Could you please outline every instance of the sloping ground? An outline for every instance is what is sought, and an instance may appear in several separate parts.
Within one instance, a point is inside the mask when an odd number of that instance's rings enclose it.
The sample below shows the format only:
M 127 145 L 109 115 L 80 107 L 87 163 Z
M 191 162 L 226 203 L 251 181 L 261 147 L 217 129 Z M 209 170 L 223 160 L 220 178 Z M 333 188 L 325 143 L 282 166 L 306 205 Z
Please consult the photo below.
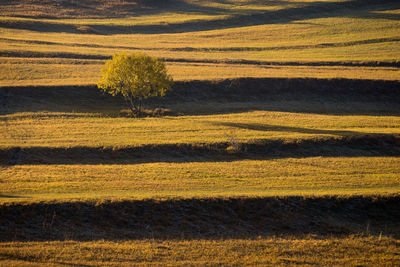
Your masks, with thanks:
M 243 141 L 236 140 L 196 143 L 143 144 L 139 146 L 106 147 L 100 146 L 51 147 L 44 144 L 39 147 L 29 147 L 9 146 L 0 150 L 2 164 L 10 165 L 19 164 L 92 164 L 100 163 L 116 164 L 120 161 L 134 163 L 157 162 L 186 162 L 215 159 L 222 160 L 232 160 L 239 159 L 312 156 L 339 156 L 343 155 L 362 156 L 388 156 L 399 155 L 399 139 L 398 134 L 360 132 L 348 130 L 326 130 L 299 128 L 261 123 L 220 121 L 222 122 L 211 122 L 211 125 L 258 131 L 267 131 L 298 132 L 304 134 L 332 134 L 336 137 L 317 137 L 306 140 L 273 140 L 263 139 Z M 148 101 L 148 105 L 155 106 L 162 104 L 183 106 L 186 102 L 195 110 L 195 106 L 210 101 L 218 102 L 218 106 L 228 102 L 250 103 L 248 107 L 244 106 L 239 111 L 253 108 L 251 101 L 263 101 L 272 106 L 272 110 L 284 110 L 299 112 L 322 113 L 315 107 L 308 110 L 308 106 L 315 106 L 314 100 L 325 105 L 323 112 L 345 114 L 349 110 L 340 110 L 339 102 L 343 105 L 354 105 L 355 101 L 365 103 L 366 110 L 359 111 L 354 108 L 350 109 L 351 114 L 367 114 L 398 115 L 400 82 L 389 81 L 331 79 L 248 79 L 178 82 L 164 100 L 154 99 Z M 104 112 L 105 117 L 120 109 L 122 104 L 120 99 L 102 95 L 94 86 L 50 87 L 6 87 L 0 88 L 1 113 L 7 114 L 24 111 L 34 112 L 43 109 L 54 112 L 89 111 L 94 112 L 98 109 L 104 111 L 105 106 L 110 110 Z M 88 118 L 102 116 L 98 114 L 42 113 L 38 114 L 22 113 L 1 118 L 7 128 L 7 124 L 23 118 L 41 119 L 58 118 Z M 235 112 L 235 110 L 215 107 L 207 109 L 211 114 Z M 287 103 L 297 103 L 301 104 L 300 110 L 291 110 Z M 331 111 L 325 107 L 329 103 L 337 108 Z M 191 114 L 195 111 L 183 108 L 184 112 Z M 282 101 L 282 105 L 274 106 L 273 103 Z
M 65 240 L 92 240 L 107 239 L 111 240 L 153 238 L 161 239 L 178 238 L 254 238 L 259 236 L 315 234 L 322 236 L 362 233 L 390 235 L 398 238 L 400 233 L 399 196 L 385 197 L 280 197 L 263 198 L 189 199 L 125 201 L 73 202 L 25 204 L 4 204 L 0 206 L 0 233 L 1 241 Z
M 0 87 L 0 126 L 7 130 L 0 151 L 0 265 L 53 264 L 87 265 L 165 263 L 163 256 L 179 251 L 172 264 L 301 264 L 394 265 L 399 262 L 399 172 L 400 138 L 398 134 L 399 94 L 398 0 L 307 1 L 190 1 L 173 0 L 165 1 L 47 1 L 19 0 L 2 2 L 0 12 L 1 52 L 4 62 L 0 69 L 2 83 L 10 85 L 50 84 L 46 86 Z M 188 79 L 195 72 L 202 81 L 178 82 L 164 101 L 152 99 L 147 102 L 149 107 L 172 106 L 174 110 L 163 124 L 139 125 L 120 115 L 121 101 L 99 93 L 95 86 L 51 86 L 55 84 L 92 84 L 104 60 L 120 50 L 143 51 L 165 59 L 179 79 Z M 232 135 L 218 140 L 198 135 L 204 125 L 194 123 L 192 129 L 174 126 L 157 144 L 147 140 L 158 127 L 160 132 L 174 119 L 200 114 L 221 115 L 210 125 L 223 133 L 230 128 L 237 132 L 257 132 L 239 141 Z M 212 73 L 211 78 L 252 76 L 263 77 L 346 77 L 359 79 L 244 79 L 208 81 L 203 71 Z M 112 143 L 101 143 L 107 138 L 103 130 L 114 120 L 123 120 L 122 124 L 107 130 L 128 129 L 115 135 Z M 227 121 L 223 119 L 233 113 L 254 110 L 261 121 L 240 121 L 234 115 Z M 183 130 L 199 137 L 195 144 L 169 135 Z M 66 136 L 75 118 L 81 118 L 86 127 Z M 147 128 L 142 141 L 132 145 L 132 133 Z M 147 254 L 140 251 L 147 241 L 157 243 Z M 267 251 L 276 251 L 271 260 L 261 260 Z M 96 124 L 100 131 L 96 133 L 89 130 Z M 280 122 L 266 125 L 266 118 Z M 81 137 L 81 145 L 70 145 Z M 301 71 L 286 73 L 291 67 Z M 296 112 L 307 113 L 302 119 Z M 217 68 L 229 71 L 222 75 Z M 287 141 L 283 132 L 292 136 Z M 291 119 L 292 125 L 282 124 Z M 42 241 L 21 243 L 15 241 Z M 300 118 L 299 125 L 292 123 Z
M 93 86 L 35 87 L 14 87 L 2 88 L 4 109 L 1 118 L 5 131 L 1 143 L 2 202 L 24 202 L 85 200 L 102 198 L 141 199 L 155 197 L 203 197 L 315 195 L 357 195 L 368 196 L 375 194 L 385 196 L 398 193 L 399 184 L 398 157 L 400 153 L 399 142 L 399 87 L 397 81 L 352 80 L 338 79 L 236 79 L 232 80 L 178 82 L 165 100 L 153 99 L 146 104 L 153 107 L 164 104 L 181 110 L 165 117 L 135 119 L 118 116 L 121 105 L 120 99 L 103 95 Z M 198 115 L 200 110 L 209 115 Z
M 90 84 L 97 81 L 103 61 L 119 51 L 143 52 L 166 60 L 169 71 L 176 80 L 210 79 L 244 77 L 305 77 L 328 78 L 341 77 L 345 78 L 399 80 L 399 2 L 374 0 L 324 1 L 196 1 L 187 0 L 147 1 L 41 1 L 2 1 L 0 23 L 0 54 L 2 61 L 0 68 L 0 81 L 6 85 L 55 85 Z
M 86 25 L 90 30 L 82 33 L 120 34 L 131 33 L 178 33 L 196 31 L 201 31 L 268 24 L 287 23 L 295 20 L 323 18 L 329 16 L 347 16 L 362 11 L 366 12 L 386 10 L 387 5 L 391 4 L 398 8 L 397 1 L 393 0 L 382 1 L 378 0 L 361 0 L 333 1 L 300 3 L 296 1 L 289 1 L 285 3 L 278 3 L 282 6 L 277 10 L 262 10 L 263 5 L 258 4 L 259 10 L 245 10 L 241 12 L 231 7 L 237 7 L 237 3 L 230 3 L 223 8 L 209 6 L 208 1 L 184 1 L 180 0 L 158 1 L 86 1 L 78 3 L 74 1 L 48 1 L 30 4 L 28 0 L 22 0 L 21 3 L 3 3 L 3 10 L 0 14 L 4 16 L 10 16 L 63 18 L 67 17 L 76 18 L 82 17 L 89 18 L 94 17 L 103 18 L 132 16 L 147 10 L 147 14 L 178 11 L 191 13 L 218 14 L 228 15 L 221 18 L 199 20 L 189 20 L 178 23 L 161 23 L 153 25 L 137 25 L 133 26 L 113 25 Z M 72 24 L 52 22 L 28 21 L 20 21 L 16 23 L 12 21 L 3 21 L 0 26 L 8 28 L 33 30 L 43 32 L 66 32 L 75 33 L 80 32 L 79 28 Z

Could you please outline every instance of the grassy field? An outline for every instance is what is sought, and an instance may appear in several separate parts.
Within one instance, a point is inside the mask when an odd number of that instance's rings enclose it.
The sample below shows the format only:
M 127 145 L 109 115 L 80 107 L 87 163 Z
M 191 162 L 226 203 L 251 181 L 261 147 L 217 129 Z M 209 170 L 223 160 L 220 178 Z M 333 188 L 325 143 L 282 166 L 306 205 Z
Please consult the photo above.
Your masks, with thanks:
M 338 90 L 330 90 L 328 95 L 322 92 L 313 95 L 306 89 L 272 91 L 273 82 L 264 89 L 256 88 L 263 81 L 254 80 L 256 92 L 249 93 L 250 80 L 236 80 L 227 83 L 237 82 L 242 85 L 233 91 L 242 102 L 230 102 L 225 99 L 226 94 L 215 95 L 213 101 L 197 99 L 195 92 L 187 89 L 194 87 L 193 83 L 182 83 L 183 89 L 175 89 L 179 100 L 171 96 L 166 101 L 176 114 L 171 116 L 134 119 L 119 116 L 120 102 L 103 97 L 90 87 L 79 87 L 68 90 L 62 87 L 35 87 L 33 93 L 29 87 L 10 89 L 15 95 L 10 99 L 10 114 L 0 116 L 3 129 L 0 145 L 2 155 L 10 157 L 3 163 L 13 165 L 0 170 L 3 178 L 0 187 L 4 193 L 2 202 L 16 202 L 60 201 L 103 198 L 137 199 L 173 197 L 205 197 L 303 195 L 388 195 L 399 193 L 398 137 L 400 133 L 397 98 L 396 93 L 390 90 L 382 91 L 378 101 L 366 91 L 353 94 Z M 213 85 L 218 90 L 224 89 L 224 81 Z M 315 80 L 309 80 L 309 86 L 319 87 Z M 246 101 L 243 95 L 250 99 L 257 97 L 260 101 Z M 200 95 L 207 96 L 208 92 L 199 88 Z M 366 90 L 362 83 L 357 90 Z M 158 106 L 158 101 L 147 104 Z M 183 91 L 187 94 L 182 100 Z
M 198 62 L 189 63 L 169 62 L 166 67 L 175 80 L 207 80 L 244 77 L 254 77 L 258 78 L 269 77 L 298 78 L 308 77 L 323 78 L 373 79 L 392 80 L 399 80 L 400 74 L 397 67 L 378 67 L 364 66 L 360 67 L 344 66 L 310 66 L 300 66 L 274 65 L 267 62 L 268 66 L 261 66 L 257 63 L 253 64 L 247 64 L 246 62 L 230 63 L 196 63 Z M 37 85 L 86 85 L 96 83 L 100 77 L 100 70 L 105 62 L 98 60 L 50 59 L 44 58 L 31 59 L 21 58 L 2 58 L 2 63 L 0 66 L 1 83 L 5 86 L 13 86 L 18 85 L 22 86 Z
M 176 80 L 193 79 L 210 79 L 244 77 L 299 77 L 377 79 L 398 80 L 400 76 L 398 66 L 400 60 L 399 12 L 400 6 L 396 1 L 374 2 L 360 9 L 358 1 L 348 1 L 300 2 L 296 1 L 276 2 L 265 4 L 254 1 L 231 2 L 195 1 L 173 1 L 172 7 L 136 9 L 137 15 L 133 16 L 109 18 L 105 15 L 94 18 L 69 18 L 55 11 L 41 11 L 53 18 L 21 17 L 17 10 L 4 9 L 0 18 L 0 54 L 2 62 L 0 69 L 0 80 L 3 85 L 62 84 L 90 84 L 97 81 L 102 61 L 113 54 L 122 51 L 143 52 L 166 59 L 171 73 Z M 118 10 L 129 12 L 131 7 L 121 5 Z M 75 12 L 89 12 L 75 7 Z M 34 12 L 26 6 L 26 12 Z M 49 3 L 49 9 L 56 8 Z M 357 65 L 352 68 L 349 63 Z
M 0 264 L 10 266 L 30 265 L 56 266 L 68 264 L 73 265 L 98 266 L 145 265 L 150 262 L 154 265 L 218 265 L 222 264 L 237 265 L 322 265 L 358 265 L 369 266 L 384 265 L 393 266 L 400 263 L 398 252 L 399 241 L 388 238 L 382 238 L 352 236 L 341 238 L 330 238 L 323 240 L 311 237 L 300 238 L 296 237 L 290 238 L 273 238 L 253 240 L 190 240 L 168 241 L 152 240 L 134 241 L 117 241 L 77 242 L 73 241 L 59 242 L 22 242 L 0 243 Z
M 400 264 L 399 252 L 400 220 L 398 213 L 400 186 L 400 4 L 397 0 L 215 1 L 198 0 L 138 1 L 41 1 L 19 0 L 0 3 L 0 266 L 41 265 L 47 266 L 72 265 L 98 266 L 145 265 L 336 265 L 396 266 Z M 99 70 L 115 52 L 145 52 L 164 59 L 176 83 L 165 99 L 150 99 L 145 102 L 148 115 L 156 108 L 162 108 L 166 113 L 136 119 L 127 117 L 120 99 L 101 94 L 94 86 L 100 76 Z
M 183 198 L 200 197 L 261 196 L 286 196 L 295 195 L 308 196 L 339 195 L 392 195 L 398 193 L 400 189 L 400 159 L 396 157 L 312 157 L 308 158 L 298 158 L 259 160 L 234 160 L 227 162 L 191 162 L 187 163 L 175 162 L 168 162 L 121 165 L 122 161 L 111 164 L 102 163 L 100 158 L 98 165 L 69 164 L 67 159 L 65 164 L 49 165 L 33 165 L 13 166 L 0 170 L 1 179 L 0 191 L 8 194 L 0 199 L 1 202 L 21 202 L 60 201 L 94 199 L 137 199 L 175 197 Z M 214 160 L 198 156 L 195 160 L 203 161 Z M 166 157 L 166 161 L 173 160 Z
M 253 141 L 269 139 L 274 140 L 289 140 L 310 139 L 328 137 L 340 137 L 361 135 L 388 134 L 400 134 L 400 118 L 396 116 L 370 116 L 350 115 L 346 116 L 299 113 L 258 111 L 217 115 L 167 117 L 157 118 L 146 118 L 135 120 L 128 118 L 106 118 L 89 114 L 75 114 L 71 116 L 67 114 L 41 113 L 18 114 L 5 117 L 1 125 L 5 130 L 0 142 L 0 147 L 38 147 L 73 147 L 77 146 L 96 147 L 114 147 L 137 146 L 153 144 L 173 144 L 233 142 L 243 143 Z

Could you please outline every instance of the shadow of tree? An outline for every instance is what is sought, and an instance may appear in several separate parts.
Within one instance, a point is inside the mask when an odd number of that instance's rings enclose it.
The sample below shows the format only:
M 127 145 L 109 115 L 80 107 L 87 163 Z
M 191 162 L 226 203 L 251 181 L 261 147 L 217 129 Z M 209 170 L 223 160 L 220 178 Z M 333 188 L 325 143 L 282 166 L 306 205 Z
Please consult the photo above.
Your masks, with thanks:
M 242 129 L 258 131 L 267 131 L 288 132 L 308 134 L 317 134 L 336 135 L 341 136 L 362 135 L 366 133 L 359 132 L 354 131 L 338 130 L 330 130 L 314 129 L 298 127 L 294 127 L 277 125 L 272 125 L 256 123 L 245 123 L 223 122 L 209 122 L 213 125 L 232 127 Z
M 172 91 L 163 99 L 156 98 L 147 100 L 145 104 L 156 107 L 163 104 L 176 106 L 173 110 L 186 115 L 207 114 L 217 114 L 243 112 L 251 110 L 263 110 L 326 114 L 379 115 L 399 115 L 400 87 L 398 81 L 361 80 L 351 79 L 274 78 L 243 78 L 215 81 L 189 81 L 175 82 Z M 45 110 L 49 112 L 57 112 L 63 114 L 19 114 L 12 117 L 7 117 L 8 120 L 38 116 L 47 117 L 68 117 L 115 116 L 125 107 L 122 99 L 101 93 L 94 84 L 87 86 L 42 86 L 4 87 L 0 88 L 0 100 L 4 105 L 0 109 L 0 115 L 11 114 L 19 112 L 36 112 Z M 190 108 L 182 108 L 186 104 L 190 104 Z M 3 122 L 7 118 L 0 118 Z M 206 105 L 205 109 L 200 107 Z M 230 107 L 226 106 L 233 103 Z

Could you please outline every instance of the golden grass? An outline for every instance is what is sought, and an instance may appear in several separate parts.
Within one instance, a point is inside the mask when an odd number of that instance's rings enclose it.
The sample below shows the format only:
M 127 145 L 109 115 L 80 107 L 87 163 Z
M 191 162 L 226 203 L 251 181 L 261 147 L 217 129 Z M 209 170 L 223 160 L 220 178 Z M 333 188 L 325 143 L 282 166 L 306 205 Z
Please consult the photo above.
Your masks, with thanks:
M 249 12 L 272 10 L 279 10 L 283 8 L 303 6 L 303 2 L 311 2 L 316 0 L 300 1 L 290 0 L 285 3 L 275 3 L 268 5 L 251 1 L 224 1 L 224 2 L 188 0 L 184 1 L 155 2 L 135 1 L 103 0 L 95 0 L 93 1 L 82 1 L 79 6 L 68 2 L 41 1 L 40 3 L 28 1 L 21 1 L 12 5 L 4 4 L 0 14 L 4 16 L 57 17 L 69 22 L 78 21 L 74 18 L 78 18 L 95 23 L 99 19 L 103 19 L 107 18 L 108 21 L 116 23 L 127 23 L 120 20 L 121 15 L 128 20 L 138 23 L 145 21 L 149 23 L 160 19 L 160 13 L 166 17 L 159 22 L 167 22 L 171 23 L 185 19 L 186 17 L 211 18 L 218 17 L 217 14 L 239 14 Z M 155 15 L 150 11 L 160 9 Z M 178 15 L 178 18 L 168 16 L 171 14 Z M 207 15 L 207 11 L 211 12 L 216 14 L 212 15 Z M 322 2 L 332 2 L 332 0 L 325 0 Z M 136 15 L 132 17 L 132 12 Z M 149 22 L 148 17 L 152 18 Z
M 0 86 L 27 85 L 61 85 L 94 84 L 98 79 L 103 60 L 87 60 L 88 56 L 106 57 L 121 51 L 139 51 L 167 59 L 183 59 L 188 62 L 168 62 L 168 68 L 175 80 L 210 79 L 245 77 L 304 77 L 400 80 L 398 64 L 400 60 L 399 10 L 397 3 L 384 3 L 376 10 L 369 8 L 338 11 L 318 17 L 308 13 L 296 14 L 296 20 L 283 16 L 281 21 L 274 21 L 252 26 L 229 24 L 235 16 L 272 12 L 324 2 L 344 2 L 340 1 L 291 0 L 283 2 L 235 1 L 188 1 L 185 9 L 178 10 L 170 7 L 163 13 L 159 7 L 136 6 L 138 13 L 132 16 L 132 1 L 91 1 L 89 9 L 67 6 L 60 7 L 49 2 L 21 3 L 0 8 Z M 170 162 L 171 158 L 152 163 L 150 154 L 147 163 L 133 164 L 128 160 L 85 165 L 76 160 L 64 160 L 64 164 L 0 166 L 0 203 L 21 202 L 28 203 L 100 200 L 227 197 L 358 195 L 398 195 L 400 191 L 400 158 L 395 156 L 357 156 L 245 159 L 220 162 L 211 157 L 191 155 L 190 162 Z M 206 115 L 134 119 L 103 116 L 116 111 L 114 107 L 103 106 L 94 108 L 89 98 L 79 113 L 44 112 L 48 110 L 71 112 L 74 106 L 61 98 L 51 102 L 25 103 L 23 109 L 36 111 L 0 116 L 0 148 L 19 146 L 28 148 L 38 146 L 53 148 L 86 147 L 120 147 L 156 144 L 243 142 L 265 139 L 290 141 L 319 138 L 336 138 L 364 134 L 400 134 L 400 120 L 399 116 L 384 116 L 351 115 L 345 116 L 251 110 L 250 106 L 262 110 L 283 110 L 300 104 L 304 113 L 304 103 L 295 102 L 243 104 L 239 103 L 198 105 L 187 104 L 192 111 L 241 109 L 249 111 L 234 114 Z M 355 236 L 335 237 L 261 237 L 257 239 L 195 240 L 122 240 L 31 242 L 0 242 L 0 266 L 57 266 L 62 264 L 95 266 L 152 265 L 330 265 L 400 266 L 399 240 L 388 237 Z M 353 103 L 349 108 L 341 104 L 346 113 L 363 114 L 369 110 L 368 104 Z M 374 102 L 370 108 L 373 112 L 388 109 Z M 273 62 L 286 65 L 257 66 L 257 62 Z M 255 64 L 226 63 L 240 60 L 255 61 Z M 54 19 L 34 18 L 48 15 L 59 17 Z M 316 102 L 322 112 L 328 106 Z M 344 66 L 351 61 L 360 66 Z M 51 32 L 59 26 L 60 32 Z M 184 104 L 176 108 L 187 109 Z M 316 62 L 323 66 L 311 66 Z M 52 58 L 56 52 L 59 58 Z M 33 18 L 20 18 L 27 15 Z
M 216 240 L 124 240 L 106 241 L 106 240 L 83 242 L 72 241 L 34 242 L 8 242 L 0 243 L 0 265 L 7 266 L 58 266 L 62 264 L 74 265 L 97 266 L 146 265 L 151 264 L 156 266 L 175 265 L 238 265 L 242 266 L 269 265 L 308 265 L 331 266 L 395 266 L 400 264 L 399 248 L 400 244 L 398 240 L 385 237 L 381 238 L 373 237 L 351 236 L 339 238 L 334 236 L 322 239 L 309 236 L 302 238 L 297 237 L 289 238 L 271 237 L 254 240 L 238 239 Z
M 289 158 L 262 160 L 237 160 L 229 162 L 212 162 L 160 163 L 132 164 L 120 162 L 116 164 L 83 165 L 76 163 L 72 165 L 26 165 L 6 167 L 0 170 L 1 181 L 0 190 L 4 195 L 0 197 L 0 202 L 32 202 L 58 200 L 56 201 L 98 199 L 132 199 L 176 197 L 190 198 L 195 197 L 269 196 L 312 195 L 318 196 L 329 195 L 389 195 L 398 193 L 400 189 L 400 158 L 396 157 L 312 157 L 308 158 Z
M 266 25 L 217 30 L 202 32 L 194 32 L 175 34 L 123 34 L 106 36 L 91 34 L 55 33 L 41 33 L 32 31 L 5 29 L 0 30 L 3 36 L 0 42 L 0 51 L 32 51 L 45 53 L 56 52 L 109 56 L 117 52 L 126 51 L 142 51 L 154 56 L 165 58 L 201 59 L 223 60 L 227 59 L 234 60 L 248 60 L 282 62 L 312 62 L 331 61 L 335 62 L 348 61 L 400 61 L 400 52 L 398 48 L 399 40 L 397 29 L 400 25 L 389 21 L 377 22 L 377 26 L 372 26 L 369 19 L 345 19 L 331 18 L 296 24 L 282 25 Z M 38 43 L 43 41 L 52 43 Z M 331 30 L 326 32 L 325 27 Z M 361 23 L 363 28 L 358 27 Z M 323 47 L 324 43 L 329 45 Z M 339 29 L 342 24 L 343 29 Z M 349 29 L 349 25 L 354 27 Z
M 26 16 L 33 17 L 52 17 L 63 18 L 67 21 L 73 21 L 77 18 L 86 19 L 90 21 L 94 21 L 107 18 L 111 21 L 119 21 L 120 16 L 137 21 L 141 21 L 149 17 L 159 18 L 160 14 L 153 15 L 151 11 L 159 9 L 159 12 L 166 15 L 177 13 L 183 17 L 188 16 L 205 16 L 209 12 L 219 14 L 239 14 L 248 12 L 252 12 L 276 10 L 292 7 L 300 7 L 307 3 L 315 2 L 315 0 L 306 0 L 302 1 L 296 0 L 290 0 L 283 2 L 271 2 L 267 4 L 260 2 L 250 0 L 234 1 L 222 1 L 193 0 L 161 2 L 128 1 L 110 0 L 104 0 L 82 1 L 79 6 L 68 2 L 56 2 L 45 0 L 40 2 L 22 1 L 10 5 L 4 4 L 0 14 L 4 16 L 18 16 L 22 17 Z M 321 0 L 320 2 L 344 2 L 347 0 Z M 132 18 L 132 11 L 137 12 L 136 16 Z M 170 21 L 176 21 L 176 18 L 170 18 Z
M 321 137 L 336 137 L 351 136 L 363 134 L 400 134 L 400 118 L 396 116 L 378 116 L 350 115 L 346 116 L 266 111 L 250 111 L 238 113 L 215 115 L 187 116 L 136 119 L 93 116 L 93 114 L 75 114 L 80 116 L 70 116 L 64 113 L 18 113 L 10 115 L 3 115 L 0 125 L 3 130 L 0 134 L 0 147 L 11 147 L 16 146 L 27 147 L 32 146 L 65 147 L 83 146 L 108 147 L 140 146 L 146 144 L 206 143 L 226 142 L 233 139 L 237 142 L 247 142 L 262 139 L 283 140 L 306 139 Z
M 228 17 L 230 15 L 216 15 L 198 14 L 184 13 L 170 12 L 166 12 L 161 14 L 150 14 L 143 16 L 135 16 L 119 18 L 104 18 L 100 19 L 82 18 L 77 19 L 73 18 L 53 19 L 35 18 L 34 21 L 45 23 L 71 24 L 79 26 L 84 25 L 102 25 L 106 24 L 115 25 L 127 26 L 142 25 L 152 25 L 178 23 L 182 23 L 196 21 L 206 21 L 214 19 L 223 19 Z M 33 18 L 16 17 L 4 16 L 0 18 L 1 21 L 18 22 L 31 22 Z
M 266 77 L 289 78 L 337 78 L 360 79 L 393 80 L 398 80 L 400 76 L 400 72 L 398 68 L 387 67 L 387 68 L 366 67 L 322 66 L 289 66 L 285 65 L 281 66 L 269 66 L 230 64 L 213 64 L 191 63 L 168 63 L 167 67 L 169 71 L 173 76 L 175 80 L 204 80 L 223 79 L 243 77 L 250 77 L 259 78 Z
M 221 61 L 221 64 L 187 63 L 170 63 L 169 68 L 175 80 L 196 79 L 210 79 L 240 77 L 299 77 L 377 79 L 400 80 L 399 67 L 359 67 L 329 66 L 329 62 L 400 62 L 399 33 L 400 22 L 390 16 L 396 16 L 398 8 L 394 3 L 382 4 L 383 12 L 354 10 L 354 14 L 344 9 L 343 15 L 333 13 L 331 17 L 308 18 L 306 13 L 303 19 L 284 21 L 280 23 L 269 23 L 253 26 L 229 25 L 232 16 L 265 12 L 299 6 L 307 6 L 305 2 L 299 3 L 295 1 L 288 3 L 259 4 L 252 2 L 219 3 L 210 1 L 192 3 L 191 8 L 202 7 L 197 13 L 192 10 L 169 11 L 122 18 L 65 19 L 22 18 L 6 16 L 0 17 L 0 23 L 7 23 L 0 30 L 0 52 L 40 52 L 44 58 L 50 53 L 71 53 L 75 54 L 108 56 L 121 51 L 145 52 L 151 55 L 168 59 L 205 60 Z M 77 66 L 62 63 L 58 60 L 49 59 L 46 65 L 34 62 L 26 55 L 21 58 L 18 64 L 12 64 L 2 57 L 0 67 L 0 80 L 4 85 L 55 84 L 87 84 L 98 80 L 101 61 L 93 65 L 79 64 L 86 60 L 76 60 Z M 248 60 L 264 62 L 300 62 L 306 66 L 272 66 L 225 64 L 224 60 Z M 154 25 L 175 27 L 180 33 L 168 33 L 168 28 L 152 34 L 151 30 Z M 41 23 L 37 30 L 13 29 L 13 25 L 19 25 Z M 51 32 L 53 23 L 70 28 L 71 32 Z M 134 26 L 148 27 L 150 34 L 143 34 L 135 31 L 129 28 Z M 192 22 L 196 25 L 210 25 L 210 29 L 198 31 L 195 25 L 185 28 L 186 23 Z M 308 62 L 328 62 L 326 66 L 319 67 L 307 66 Z M 210 13 L 214 8 L 220 8 L 218 12 Z M 92 29 L 98 34 L 89 34 Z M 82 33 L 79 28 L 87 29 Z M 212 23 L 215 19 L 215 30 Z
M 229 64 L 221 63 L 217 64 L 209 63 L 172 63 L 167 63 L 168 72 L 173 76 L 175 81 L 184 80 L 208 80 L 243 77 L 252 77 L 256 78 L 269 77 L 296 78 L 337 78 L 360 79 L 393 80 L 397 80 L 400 76 L 400 72 L 398 68 L 392 67 L 371 67 L 329 66 L 262 66 L 251 64 Z M 34 85 L 84 85 L 97 83 L 100 77 L 100 70 L 105 63 L 99 60 L 47 59 L 17 59 L 1 58 L 3 64 L 0 64 L 0 81 L 3 86 L 13 86 L 17 85 L 21 86 Z

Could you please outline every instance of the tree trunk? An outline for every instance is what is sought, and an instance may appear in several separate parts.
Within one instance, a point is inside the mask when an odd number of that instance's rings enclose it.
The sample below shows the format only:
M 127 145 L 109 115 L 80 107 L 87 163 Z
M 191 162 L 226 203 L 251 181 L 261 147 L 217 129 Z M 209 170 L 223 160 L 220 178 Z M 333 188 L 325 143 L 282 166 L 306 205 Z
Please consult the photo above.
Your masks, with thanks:
M 134 102 L 134 99 L 133 101 L 132 97 L 127 96 L 125 97 L 124 98 L 125 102 L 127 106 L 131 111 L 133 116 L 134 116 L 138 113 L 138 109 Z
M 138 117 L 141 117 L 141 112 L 142 102 L 142 98 L 139 98 L 138 111 Z

